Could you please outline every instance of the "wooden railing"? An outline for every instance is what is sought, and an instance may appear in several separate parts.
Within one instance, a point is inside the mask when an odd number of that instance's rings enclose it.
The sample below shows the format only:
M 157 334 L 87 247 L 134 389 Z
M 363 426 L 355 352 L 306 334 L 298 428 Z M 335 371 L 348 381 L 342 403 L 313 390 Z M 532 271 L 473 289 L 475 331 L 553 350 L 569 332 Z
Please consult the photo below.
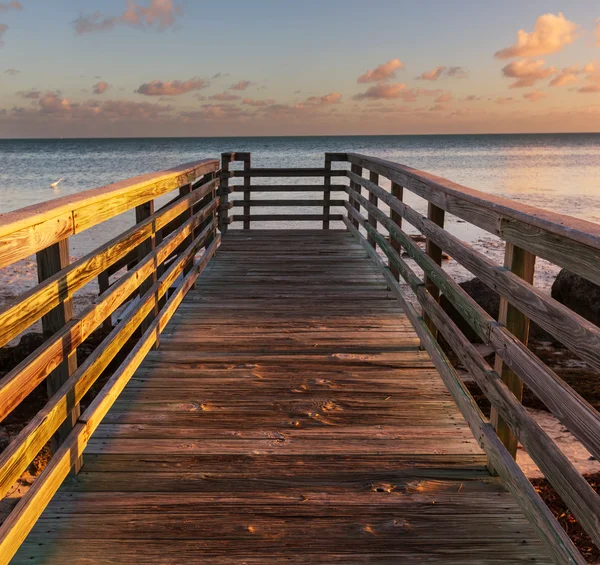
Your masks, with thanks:
M 322 222 L 323 229 L 329 229 L 331 221 L 341 221 L 344 214 L 331 214 L 331 207 L 335 206 L 339 207 L 344 206 L 346 199 L 331 200 L 331 193 L 345 193 L 345 185 L 331 183 L 331 177 L 345 177 L 346 173 L 342 170 L 332 170 L 330 156 L 326 155 L 325 168 L 251 168 L 251 153 L 223 153 L 222 158 L 221 187 L 222 206 L 223 212 L 221 230 L 224 234 L 229 223 L 243 222 L 243 229 L 251 229 L 251 222 L 271 222 L 280 221 L 292 222 L 303 221 Z M 252 193 L 289 193 L 323 192 L 323 199 L 251 199 Z M 323 177 L 324 184 L 251 184 L 251 178 L 308 178 Z M 293 213 L 277 214 L 272 213 L 252 214 L 251 210 L 257 207 L 261 208 L 282 207 L 288 208 L 307 207 L 322 207 L 322 214 Z M 230 163 L 241 161 L 244 165 L 242 170 L 230 170 Z M 243 193 L 243 198 L 229 202 L 228 196 L 232 193 Z M 243 178 L 243 184 L 232 186 L 229 183 L 230 178 Z M 229 216 L 228 211 L 233 208 L 243 208 L 243 213 Z
M 582 557 L 514 460 L 519 441 L 596 544 L 600 546 L 600 498 L 559 448 L 520 404 L 523 381 L 596 459 L 600 459 L 600 414 L 527 348 L 529 320 L 534 321 L 596 370 L 600 370 L 600 329 L 532 286 L 535 257 L 541 257 L 600 284 L 600 226 L 491 196 L 398 164 L 358 154 L 326 153 L 324 168 L 270 169 L 252 168 L 250 153 L 224 153 L 221 161 L 210 159 L 67 197 L 0 216 L 0 268 L 36 253 L 40 283 L 0 310 L 0 346 L 5 345 L 41 319 L 46 341 L 0 381 L 0 420 L 8 416 L 40 383 L 47 382 L 49 401 L 0 455 L 0 498 L 4 497 L 42 447 L 53 437 L 55 451 L 51 461 L 0 528 L 0 564 L 8 562 L 70 470 L 78 468 L 86 443 L 149 350 L 158 343 L 159 335 L 185 295 L 217 249 L 221 237 L 234 222 L 249 230 L 253 221 L 317 221 L 328 230 L 332 221 L 342 221 L 374 260 L 406 312 L 451 394 L 489 459 L 490 470 L 500 475 L 558 563 L 585 563 Z M 131 209 L 136 209 L 136 225 L 79 260 L 69 264 L 68 237 Z M 493 320 L 441 266 L 443 251 L 501 295 L 500 320 Z M 445 214 L 452 214 L 506 241 L 505 265 L 497 264 L 444 229 Z M 441 334 L 493 405 L 490 420 L 485 417 L 437 341 Z M 497 354 L 492 368 L 438 303 L 442 293 L 484 343 Z M 72 295 L 97 277 L 101 291 L 95 305 L 73 317 Z M 78 403 L 117 355 L 127 355 L 82 415 Z M 76 362 L 76 350 L 99 326 L 109 333 L 79 368 Z M 320 214 L 251 214 L 253 207 L 321 207 Z M 323 192 L 323 199 L 252 199 L 252 193 Z M 323 178 L 323 184 L 251 184 L 251 178 Z M 428 201 L 427 218 L 402 201 L 405 189 Z M 402 227 L 405 221 L 427 238 L 424 251 Z M 407 298 L 398 281 L 404 279 L 420 304 L 419 309 Z M 154 210 L 154 199 L 177 190 L 169 204 Z M 421 280 L 402 256 L 405 252 L 425 273 Z M 112 315 L 126 304 L 119 322 L 113 327 Z M 349 179 L 349 184 L 332 184 L 332 177 Z M 343 207 L 348 214 L 331 214 L 331 207 Z M 243 199 L 229 201 L 231 193 L 242 193 Z M 243 185 L 230 185 L 230 179 L 243 178 Z M 229 166 L 242 161 L 241 171 Z M 242 215 L 228 212 L 242 207 Z
M 521 404 L 523 382 L 596 458 L 600 460 L 600 414 L 526 347 L 529 319 L 535 322 L 596 370 L 600 370 L 600 329 L 531 285 L 536 255 L 600 284 L 600 226 L 481 193 L 427 173 L 376 158 L 351 153 L 330 155 L 331 159 L 350 163 L 346 226 L 355 235 L 378 266 L 401 303 L 458 406 L 488 456 L 491 470 L 498 473 L 511 491 L 558 563 L 586 563 L 514 460 L 519 441 L 596 544 L 600 548 L 600 497 Z M 444 229 L 444 213 L 452 214 L 503 239 L 506 243 L 505 265 L 497 264 Z M 500 320 L 494 320 L 441 268 L 442 250 L 500 295 Z M 493 406 L 488 422 L 437 341 L 439 331 Z M 496 353 L 495 367 L 491 367 L 437 301 L 441 292 L 480 338 Z M 405 189 L 429 201 L 427 218 L 402 201 Z M 404 220 L 427 238 L 425 252 L 403 229 Z M 397 279 L 401 278 L 410 286 L 422 310 L 418 310 L 404 294 Z M 424 278 L 420 279 L 402 256 L 402 250 L 423 270 Z M 380 200 L 389 207 L 389 215 L 378 208 Z M 382 188 L 382 178 L 391 181 L 391 190 Z M 390 265 L 384 265 L 377 248 L 387 257 Z
M 0 455 L 0 500 L 4 497 L 48 440 L 53 439 L 53 455 L 49 463 L 0 528 L 0 564 L 8 562 L 70 470 L 79 468 L 83 451 L 90 437 L 147 353 L 158 341 L 160 334 L 187 292 L 215 252 L 220 242 L 217 226 L 219 160 L 208 159 L 58 199 L 0 216 L 0 268 L 9 265 L 32 254 L 37 253 L 39 284 L 4 307 L 0 313 L 0 346 L 4 346 L 41 318 L 45 342 L 0 380 L 0 420 L 5 418 L 38 386 L 46 380 L 49 400 Z M 134 226 L 75 262 L 69 263 L 69 237 L 131 209 L 135 209 L 136 222 Z M 96 303 L 73 317 L 72 295 L 96 278 L 100 279 L 100 294 Z M 81 415 L 78 404 L 108 366 L 119 355 L 125 357 L 101 390 Z M 110 332 L 78 368 L 76 355 L 77 349 L 100 326 Z M 169 203 L 155 211 L 153 199 L 176 191 Z M 121 320 L 113 327 L 111 316 L 122 307 Z M 110 277 L 125 267 L 127 271 L 111 284 Z

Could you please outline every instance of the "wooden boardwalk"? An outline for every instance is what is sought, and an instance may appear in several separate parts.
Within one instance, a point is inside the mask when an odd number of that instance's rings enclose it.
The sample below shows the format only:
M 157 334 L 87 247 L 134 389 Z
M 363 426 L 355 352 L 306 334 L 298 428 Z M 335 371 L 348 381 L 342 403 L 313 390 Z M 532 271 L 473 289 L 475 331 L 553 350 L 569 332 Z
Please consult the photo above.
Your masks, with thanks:
M 149 354 L 92 438 L 85 452 L 83 471 L 63 484 L 15 557 L 14 563 L 169 563 L 350 563 L 550 563 L 543 548 L 511 495 L 485 469 L 486 460 L 426 353 L 419 350 L 417 336 L 371 260 L 348 231 L 244 231 L 228 231 L 217 254 L 177 311 L 161 340 L 160 348 Z

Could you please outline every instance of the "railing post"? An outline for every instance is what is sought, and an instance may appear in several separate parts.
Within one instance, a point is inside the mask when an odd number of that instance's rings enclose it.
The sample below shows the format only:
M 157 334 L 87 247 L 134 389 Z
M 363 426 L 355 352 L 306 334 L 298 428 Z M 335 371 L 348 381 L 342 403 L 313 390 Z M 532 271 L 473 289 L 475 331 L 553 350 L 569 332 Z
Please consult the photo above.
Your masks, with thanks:
M 330 227 L 329 215 L 330 213 L 331 187 L 331 176 L 326 174 L 324 177 L 324 200 L 323 213 L 324 217 L 323 224 L 323 229 L 327 231 Z M 331 156 L 325 153 L 325 165 L 324 165 L 326 172 L 331 171 L 332 165 Z
M 218 213 L 219 219 L 219 229 L 222 235 L 225 235 L 229 225 L 229 174 L 229 170 L 232 154 L 230 153 L 222 153 L 221 160 L 221 168 L 219 192 L 220 198 L 220 204 Z
M 391 194 L 401 202 L 403 198 L 403 187 L 395 182 L 392 182 L 391 187 Z M 396 225 L 401 229 L 402 225 L 402 216 L 393 209 L 390 209 L 390 217 L 392 221 Z M 396 250 L 400 256 L 402 253 L 401 246 L 394 238 L 390 236 L 390 241 L 392 248 Z M 398 269 L 389 261 L 389 268 L 397 281 L 400 277 Z
M 99 295 L 101 295 L 110 288 L 110 278 L 108 269 L 98 275 Z M 104 321 L 102 325 L 103 331 L 110 332 L 113 328 L 112 319 L 112 315 L 109 315 Z
M 38 279 L 40 283 L 67 267 L 70 262 L 68 237 L 36 253 L 38 275 Z M 67 298 L 47 314 L 42 317 L 42 325 L 43 333 L 46 338 L 60 330 L 73 316 L 73 306 L 71 298 Z M 48 399 L 53 396 L 77 369 L 77 351 L 75 348 L 50 374 L 46 379 Z M 54 435 L 51 442 L 51 449 L 54 454 L 66 438 L 76 423 L 80 415 L 80 405 L 76 404 L 71 409 L 70 413 Z M 74 466 L 74 472 L 78 473 L 82 465 L 82 458 L 78 458 Z
M 351 172 L 359 176 L 362 176 L 362 167 L 359 166 L 352 163 L 351 168 Z M 359 184 L 354 181 L 351 181 L 350 185 L 357 193 L 361 194 L 362 188 Z M 352 205 L 357 212 L 360 212 L 360 203 L 356 200 L 351 200 Z M 354 227 L 358 229 L 359 225 L 358 221 L 353 218 L 351 220 Z
M 182 198 L 186 196 L 192 192 L 192 186 L 190 183 L 179 188 L 179 194 Z M 192 216 L 192 207 L 188 207 L 188 208 L 182 215 L 182 224 L 189 220 Z M 193 240 L 194 236 L 193 230 L 185 240 L 183 248 L 187 248 Z M 193 258 L 184 268 L 184 276 L 188 274 L 191 270 L 193 266 Z
M 251 193 L 251 178 L 249 175 L 251 168 L 251 153 L 244 154 L 243 164 L 244 162 L 243 169 L 245 174 L 243 184 L 244 189 L 243 193 L 244 205 L 244 215 L 248 218 L 243 221 L 243 229 L 250 229 L 250 221 L 251 209 L 250 205 Z
M 437 225 L 443 228 L 444 224 L 445 214 L 444 210 L 431 203 L 428 203 L 428 219 Z M 426 239 L 426 253 L 436 264 L 441 266 L 442 262 L 442 249 L 429 239 Z M 426 290 L 432 295 L 434 299 L 439 300 L 439 290 L 435 283 L 428 278 L 425 273 L 424 280 Z M 433 321 L 425 314 L 423 318 L 435 339 L 437 339 L 438 331 Z
M 511 243 L 506 242 L 504 266 L 528 283 L 533 284 L 536 256 Z M 504 297 L 500 297 L 499 322 L 505 325 L 510 332 L 526 346 L 528 342 L 530 321 L 527 317 L 509 303 Z M 490 421 L 496 430 L 498 436 L 513 458 L 516 458 L 518 439 L 500 416 L 493 405 L 491 409 Z M 503 363 L 500 356 L 496 354 L 494 369 L 521 403 L 523 395 L 523 384 L 519 377 L 508 367 Z
M 156 236 L 155 227 L 153 224 L 151 236 L 141 243 L 137 249 L 138 263 L 149 254 L 153 252 L 156 246 Z M 136 218 L 136 222 L 140 223 L 144 221 L 154 214 L 154 199 L 147 202 L 136 207 L 135 212 Z M 140 334 L 144 333 L 152 323 L 154 319 L 158 316 L 159 306 L 158 301 L 155 301 L 152 311 L 140 325 Z M 139 287 L 139 297 L 143 296 L 157 281 L 157 271 L 155 268 L 152 273 Z M 157 348 L 159 344 L 157 340 L 153 348 Z
M 376 231 L 377 227 L 377 220 L 374 214 L 368 212 L 368 222 Z M 369 191 L 369 202 L 375 206 L 378 206 L 378 199 L 373 192 Z M 377 185 L 379 181 L 379 174 L 370 171 L 369 180 Z M 368 243 L 375 248 L 376 246 L 375 237 L 368 233 L 367 237 Z

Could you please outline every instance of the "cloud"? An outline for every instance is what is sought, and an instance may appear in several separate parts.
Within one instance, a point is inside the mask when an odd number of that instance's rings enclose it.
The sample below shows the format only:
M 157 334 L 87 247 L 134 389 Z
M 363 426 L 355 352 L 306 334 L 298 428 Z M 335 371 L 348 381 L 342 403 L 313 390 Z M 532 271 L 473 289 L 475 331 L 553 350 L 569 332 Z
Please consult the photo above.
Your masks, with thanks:
M 23 5 L 18 1 L 13 1 L 9 2 L 0 2 L 0 12 L 8 11 L 11 10 L 15 10 L 19 11 L 23 10 Z
M 577 24 L 566 19 L 562 13 L 555 14 L 545 14 L 538 17 L 533 31 L 529 33 L 522 29 L 518 31 L 516 44 L 495 53 L 495 57 L 502 59 L 518 57 L 533 57 L 555 53 L 567 45 L 573 43 L 578 36 L 577 32 L 579 28 Z
M 550 82 L 550 86 L 559 87 L 568 85 L 579 80 L 580 75 L 594 72 L 594 65 L 590 63 L 590 64 L 580 67 L 577 65 L 562 69 L 558 75 Z
M 401 97 L 402 93 L 406 88 L 406 84 L 402 83 L 387 83 L 381 82 L 376 85 L 369 88 L 364 92 L 354 96 L 353 99 L 357 100 L 380 99 L 397 99 Z
M 320 105 L 335 104 L 340 102 L 342 98 L 342 94 L 338 92 L 332 92 L 325 95 L 319 97 L 315 96 L 309 97 L 305 102 L 305 104 L 312 105 Z
M 481 100 L 481 97 L 476 95 L 469 95 L 462 99 L 462 101 L 477 101 Z
M 269 106 L 275 104 L 275 99 L 261 99 L 245 98 L 242 100 L 242 104 L 251 106 L 256 107 L 264 107 Z
M 230 86 L 229 89 L 230 90 L 242 91 L 247 89 L 247 88 L 253 84 L 251 81 L 246 80 L 242 80 Z
M 226 92 L 222 92 L 222 93 L 215 94 L 211 96 L 210 95 L 210 99 L 219 101 L 223 102 L 232 101 L 240 99 L 240 96 L 232 94 Z
M 378 66 L 374 69 L 369 71 L 358 77 L 357 82 L 360 83 L 368 83 L 388 80 L 396 76 L 395 75 L 396 71 L 404 68 L 404 63 L 398 59 L 392 59 L 387 62 Z
M 588 74 L 585 78 L 587 84 L 577 89 L 577 92 L 582 93 L 596 93 L 600 92 L 600 69 L 596 68 L 596 66 L 592 64 L 589 64 L 584 67 L 583 72 Z
M 32 89 L 28 91 L 18 91 L 17 94 L 23 98 L 28 99 L 34 99 L 36 100 L 41 98 L 42 94 L 42 92 L 38 90 Z
M 177 80 L 165 82 L 157 80 L 143 84 L 134 92 L 148 96 L 172 96 L 181 95 L 191 91 L 205 89 L 211 84 L 204 79 L 198 78 L 197 77 L 184 81 Z
M 9 75 L 12 76 L 18 75 L 21 71 L 17 69 L 13 68 L 12 68 L 4 70 L 4 73 Z
M 0 47 L 4 45 L 4 35 L 9 28 L 10 27 L 5 24 L 0 24 Z
M 147 6 L 138 5 L 134 0 L 128 0 L 126 10 L 119 16 L 106 17 L 99 12 L 85 16 L 81 16 L 72 23 L 77 34 L 82 34 L 108 30 L 120 24 L 142 29 L 154 29 L 162 31 L 174 25 L 177 17 L 182 14 L 180 6 L 175 5 L 174 0 L 150 0 Z
M 230 104 L 206 104 L 199 110 L 184 112 L 180 115 L 187 121 L 208 120 L 208 121 L 231 120 L 237 120 L 251 116 L 252 114 L 243 109 L 238 106 Z
M 523 97 L 524 98 L 532 102 L 536 102 L 548 96 L 547 94 L 541 91 L 538 90 L 536 91 L 529 92 L 524 94 Z
M 519 102 L 518 101 L 511 97 L 497 97 L 494 102 L 501 105 L 513 104 L 517 102 Z
M 501 70 L 505 77 L 518 79 L 510 85 L 510 88 L 531 87 L 538 81 L 554 75 L 558 70 L 554 67 L 543 68 L 545 63 L 543 60 L 530 61 L 532 60 L 518 60 L 510 63 Z
M 431 70 L 432 71 L 427 71 L 415 78 L 418 80 L 424 80 L 435 81 L 443 77 L 462 78 L 467 78 L 468 74 L 463 67 L 455 66 L 450 67 L 442 66 L 438 66 Z
M 104 81 L 100 81 L 94 85 L 92 90 L 94 94 L 98 95 L 102 94 L 107 91 L 110 87 L 108 83 Z

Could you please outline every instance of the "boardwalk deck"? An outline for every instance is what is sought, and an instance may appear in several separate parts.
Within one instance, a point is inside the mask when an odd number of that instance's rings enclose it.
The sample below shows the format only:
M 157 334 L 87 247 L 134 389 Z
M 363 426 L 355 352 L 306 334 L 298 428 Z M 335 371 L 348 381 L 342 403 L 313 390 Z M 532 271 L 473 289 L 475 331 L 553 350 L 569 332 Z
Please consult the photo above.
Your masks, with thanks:
M 66 480 L 15 557 L 14 563 L 249 563 L 550 563 L 546 554 L 512 496 L 485 469 L 486 460 L 425 352 L 420 351 L 414 330 L 363 249 L 347 231 L 228 231 L 217 255 L 178 310 L 157 349 L 149 354 L 96 432 L 86 449 L 82 473 Z

